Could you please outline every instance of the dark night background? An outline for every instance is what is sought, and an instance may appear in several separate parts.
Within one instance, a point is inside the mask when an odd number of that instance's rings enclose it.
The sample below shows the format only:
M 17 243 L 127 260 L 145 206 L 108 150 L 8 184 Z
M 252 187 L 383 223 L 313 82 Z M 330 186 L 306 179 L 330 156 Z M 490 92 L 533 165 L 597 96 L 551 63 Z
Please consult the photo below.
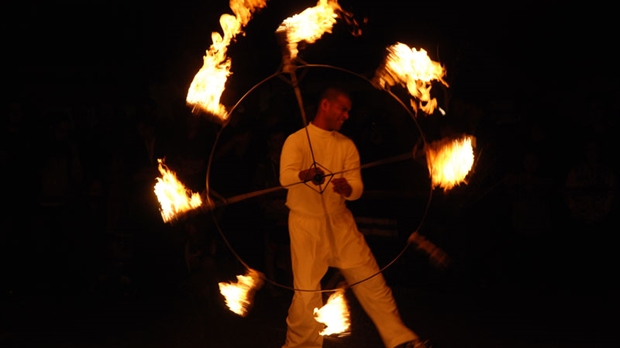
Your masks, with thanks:
M 5 190 L 1 230 L 0 347 L 278 347 L 283 344 L 290 291 L 259 291 L 250 316 L 242 319 L 226 311 L 213 285 L 244 271 L 211 222 L 217 218 L 236 250 L 253 265 L 263 265 L 262 234 L 252 230 L 266 228 L 252 200 L 218 211 L 214 218 L 199 212 L 172 224 L 163 224 L 152 191 L 158 166 L 147 158 L 140 131 L 153 132 L 158 136 L 150 159 L 161 157 L 193 191 L 203 191 L 211 148 L 216 144 L 211 185 L 225 196 L 252 190 L 250 175 L 259 164 L 266 123 L 296 112 L 289 92 L 275 79 L 248 96 L 232 115 L 239 118 L 215 144 L 218 122 L 192 114 L 184 99 L 189 87 L 224 13 L 232 13 L 226 0 L 169 2 L 93 1 L 86 3 L 29 1 L 2 5 L 3 74 L 1 155 Z M 618 229 L 618 158 L 615 145 L 620 111 L 615 26 L 618 19 L 611 7 L 592 2 L 573 4 L 558 2 L 352 1 L 339 2 L 361 25 L 362 35 L 354 38 L 341 20 L 321 40 L 300 50 L 300 58 L 311 64 L 330 64 L 370 77 L 384 57 L 386 47 L 397 42 L 426 50 L 431 58 L 445 65 L 449 89 L 433 88 L 447 114 L 419 118 L 424 133 L 431 139 L 462 133 L 475 135 L 478 162 L 467 183 L 447 192 L 434 189 L 429 212 L 423 213 L 428 191 L 423 162 L 412 163 L 414 174 L 422 174 L 419 182 L 402 181 L 412 168 L 398 165 L 366 175 L 368 195 L 351 207 L 360 215 L 399 221 L 397 235 L 367 235 L 381 265 L 392 260 L 417 221 L 424 219 L 420 232 L 448 252 L 454 262 L 446 271 L 433 268 L 422 253 L 410 250 L 385 273 L 407 324 L 438 347 L 619 347 L 615 319 L 618 308 L 615 234 Z M 282 21 L 317 2 L 273 0 L 252 19 L 228 50 L 233 70 L 221 102 L 232 106 L 251 88 L 278 69 L 282 59 L 274 31 Z M 354 92 L 360 105 L 344 130 L 357 140 L 362 158 L 372 160 L 410 147 L 420 136 L 402 108 L 365 84 Z M 349 337 L 326 340 L 326 347 L 377 347 L 378 335 L 353 298 L 353 333 Z M 332 75 L 309 71 L 309 82 Z

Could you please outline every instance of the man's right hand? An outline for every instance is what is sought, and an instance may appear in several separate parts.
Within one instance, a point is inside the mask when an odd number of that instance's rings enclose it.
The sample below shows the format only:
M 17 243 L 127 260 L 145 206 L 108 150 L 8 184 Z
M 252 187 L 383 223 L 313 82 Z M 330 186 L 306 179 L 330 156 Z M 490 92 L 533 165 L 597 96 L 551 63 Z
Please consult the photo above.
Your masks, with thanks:
M 325 180 L 325 176 L 323 170 L 317 167 L 312 167 L 308 169 L 300 171 L 299 174 L 299 179 L 304 182 L 312 181 L 313 184 L 318 185 L 323 184 Z

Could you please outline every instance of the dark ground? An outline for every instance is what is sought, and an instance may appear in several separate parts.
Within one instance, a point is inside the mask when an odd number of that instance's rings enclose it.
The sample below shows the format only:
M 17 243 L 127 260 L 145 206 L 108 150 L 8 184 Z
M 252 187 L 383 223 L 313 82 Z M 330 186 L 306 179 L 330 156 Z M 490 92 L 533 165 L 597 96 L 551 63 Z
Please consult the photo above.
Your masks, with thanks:
M 422 337 L 430 339 L 436 348 L 554 347 L 618 347 L 620 342 L 616 334 L 618 302 L 617 296 L 618 286 L 613 280 L 613 266 L 609 263 L 613 255 L 588 254 L 585 239 L 567 239 L 559 245 L 555 239 L 555 252 L 548 252 L 539 258 L 533 253 L 534 248 L 521 254 L 511 254 L 516 249 L 485 249 L 489 244 L 471 248 L 476 241 L 469 237 L 463 245 L 472 250 L 471 254 L 462 251 L 453 253 L 451 266 L 444 270 L 433 268 L 419 251 L 408 249 L 399 260 L 384 272 L 398 303 L 404 321 Z M 273 294 L 266 286 L 256 293 L 254 305 L 246 317 L 240 317 L 227 310 L 217 295 L 209 301 L 202 274 L 187 276 L 182 267 L 171 266 L 183 256 L 180 250 L 178 255 L 161 256 L 147 266 L 138 266 L 128 274 L 133 276 L 131 285 L 114 282 L 108 286 L 37 286 L 5 293 L 2 299 L 2 329 L 0 335 L 0 346 L 8 348 L 19 347 L 147 347 L 151 348 L 194 347 L 280 347 L 284 340 L 286 328 L 285 318 L 292 292 L 285 290 Z M 374 328 L 348 291 L 352 321 L 351 335 L 340 338 L 328 338 L 324 347 L 383 347 Z M 386 237 L 370 237 L 369 242 L 376 249 L 379 262 L 384 265 L 394 250 Z M 226 265 L 234 264 L 224 250 L 217 259 L 218 278 L 227 273 Z M 453 229 L 463 234 L 473 232 L 473 222 L 460 219 Z M 459 242 L 454 239 L 442 245 L 449 252 Z M 526 259 L 535 259 L 529 267 Z
M 179 290 L 166 296 L 143 296 L 137 299 L 112 301 L 100 303 L 73 294 L 63 299 L 34 298 L 3 304 L 4 327 L 0 339 L 3 347 L 279 347 L 285 338 L 285 317 L 290 295 L 273 298 L 265 291 L 257 293 L 255 306 L 247 317 L 241 318 L 221 307 L 211 313 L 200 313 L 200 308 L 184 290 Z M 599 291 L 585 291 L 576 294 L 565 288 L 538 288 L 507 284 L 472 287 L 461 284 L 446 283 L 440 285 L 392 286 L 404 320 L 421 335 L 431 339 L 436 347 L 618 347 L 618 339 L 615 335 L 617 302 L 610 303 L 610 296 L 617 294 L 617 287 Z M 352 334 L 347 337 L 326 340 L 325 347 L 381 347 L 381 343 L 372 325 L 352 299 Z M 201 320 L 200 314 L 208 317 Z

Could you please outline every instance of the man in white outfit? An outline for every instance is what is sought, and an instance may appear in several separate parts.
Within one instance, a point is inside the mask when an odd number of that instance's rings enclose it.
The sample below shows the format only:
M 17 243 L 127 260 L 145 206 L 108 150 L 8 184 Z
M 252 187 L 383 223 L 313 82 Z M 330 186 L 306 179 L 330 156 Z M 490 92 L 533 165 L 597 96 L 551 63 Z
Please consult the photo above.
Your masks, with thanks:
M 356 284 L 351 288 L 363 308 L 375 325 L 386 348 L 424 348 L 424 344 L 413 331 L 406 327 L 402 321 L 392 294 L 364 237 L 358 230 L 353 216 L 345 201 L 359 199 L 363 191 L 363 182 L 361 177 L 359 153 L 353 141 L 339 132 L 343 124 L 349 117 L 352 102 L 347 92 L 333 87 L 325 90 L 320 97 L 317 112 L 313 120 L 304 128 L 290 135 L 284 143 L 281 155 L 280 184 L 288 189 L 286 203 L 289 209 L 289 231 L 295 292 L 288 313 L 287 322 L 288 328 L 284 348 L 302 347 L 307 348 L 322 347 L 323 338 L 319 333 L 324 327 L 314 319 L 313 309 L 322 307 L 321 281 L 330 266 L 338 268 L 348 284 Z

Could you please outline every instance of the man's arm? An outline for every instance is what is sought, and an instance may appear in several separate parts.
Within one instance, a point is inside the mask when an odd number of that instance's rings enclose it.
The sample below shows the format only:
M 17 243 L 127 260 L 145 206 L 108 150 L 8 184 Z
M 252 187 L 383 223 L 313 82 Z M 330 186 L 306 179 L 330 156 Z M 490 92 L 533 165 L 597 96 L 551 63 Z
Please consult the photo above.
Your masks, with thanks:
M 303 157 L 298 144 L 295 142 L 295 138 L 289 136 L 284 143 L 281 153 L 280 160 L 280 175 L 279 179 L 282 186 L 286 187 L 300 182 L 299 175 L 301 168 Z

